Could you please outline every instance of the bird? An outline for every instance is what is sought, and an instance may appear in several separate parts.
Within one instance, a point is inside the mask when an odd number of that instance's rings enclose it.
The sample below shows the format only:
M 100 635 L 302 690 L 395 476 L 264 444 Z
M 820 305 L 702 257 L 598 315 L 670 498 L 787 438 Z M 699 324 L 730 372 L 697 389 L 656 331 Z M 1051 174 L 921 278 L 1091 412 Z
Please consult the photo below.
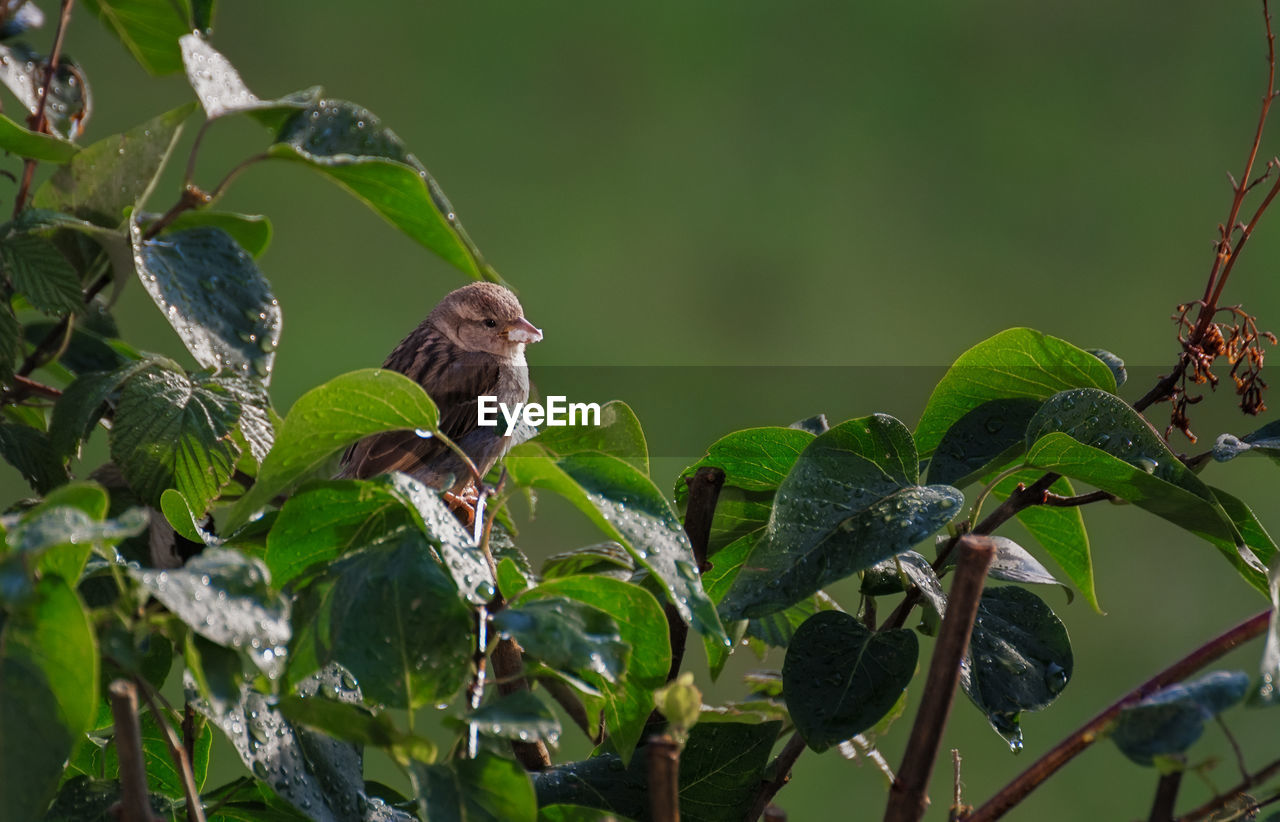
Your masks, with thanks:
M 542 331 L 525 318 L 523 309 L 514 293 L 499 284 L 480 282 L 461 287 L 447 294 L 418 326 L 387 356 L 383 367 L 403 374 L 421 385 L 439 408 L 439 430 L 469 456 L 482 478 L 511 447 L 511 437 L 503 436 L 503 427 L 479 426 L 479 396 L 488 395 L 511 408 L 528 400 L 529 379 L 524 347 L 542 340 Z M 338 478 L 365 479 L 398 470 L 443 493 L 454 508 L 470 508 L 468 494 L 478 492 L 471 469 L 441 440 L 424 431 L 393 431 L 368 436 L 349 448 L 343 456 Z

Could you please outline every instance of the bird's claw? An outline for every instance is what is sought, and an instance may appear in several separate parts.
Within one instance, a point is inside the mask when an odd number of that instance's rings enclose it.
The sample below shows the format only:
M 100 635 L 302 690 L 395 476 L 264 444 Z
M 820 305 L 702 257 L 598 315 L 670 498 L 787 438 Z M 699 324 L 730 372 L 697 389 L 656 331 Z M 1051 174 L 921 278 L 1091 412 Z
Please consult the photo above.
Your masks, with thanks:
M 476 507 L 479 497 L 479 493 L 474 484 L 469 484 L 457 494 L 445 490 L 442 496 L 451 511 L 462 516 L 464 527 L 471 528 L 475 521 Z

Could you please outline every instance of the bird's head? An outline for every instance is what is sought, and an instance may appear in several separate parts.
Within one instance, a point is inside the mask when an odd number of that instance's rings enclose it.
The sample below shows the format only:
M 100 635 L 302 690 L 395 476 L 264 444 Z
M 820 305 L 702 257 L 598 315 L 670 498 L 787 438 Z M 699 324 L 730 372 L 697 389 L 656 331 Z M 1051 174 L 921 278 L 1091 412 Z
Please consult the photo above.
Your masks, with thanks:
M 445 296 L 432 312 L 428 322 L 466 351 L 484 351 L 500 357 L 513 356 L 521 350 L 524 344 L 539 342 L 543 333 L 525 318 L 522 307 L 514 294 L 502 286 L 491 283 L 475 283 L 456 290 Z

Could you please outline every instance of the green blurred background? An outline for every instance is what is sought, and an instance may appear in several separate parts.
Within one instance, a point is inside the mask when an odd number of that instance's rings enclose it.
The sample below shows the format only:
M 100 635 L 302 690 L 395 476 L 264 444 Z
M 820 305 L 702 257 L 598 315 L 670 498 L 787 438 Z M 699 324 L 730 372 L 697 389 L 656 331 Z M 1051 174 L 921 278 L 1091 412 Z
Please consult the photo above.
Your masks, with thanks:
M 596 400 L 627 399 L 645 424 L 661 488 L 723 432 L 825 412 L 833 422 L 884 410 L 913 425 L 941 369 L 965 348 L 1007 326 L 1026 325 L 1125 357 L 1134 376 L 1124 395 L 1136 399 L 1178 352 L 1168 317 L 1176 303 L 1198 297 L 1230 196 L 1226 172 L 1240 173 L 1265 83 L 1265 45 L 1258 3 L 956 4 L 705 2 L 244 2 L 222 0 L 212 39 L 262 97 L 314 85 L 373 109 L 433 171 L 486 256 L 520 292 L 528 316 L 547 333 L 529 358 L 544 393 L 590 375 Z M 965 800 L 977 805 L 1074 727 L 1167 663 L 1265 605 L 1207 545 L 1136 509 L 1101 505 L 1087 509 L 1104 617 L 1042 590 L 1071 631 L 1077 654 L 1074 680 L 1050 711 L 1025 717 L 1026 751 L 1015 757 L 962 696 L 943 744 L 961 749 Z M 306 389 L 342 372 L 376 364 L 462 277 L 305 167 L 259 164 L 237 181 L 221 206 L 270 216 L 276 239 L 261 261 L 286 317 L 271 393 L 281 413 Z M 86 141 L 112 134 L 191 98 L 183 77 L 149 79 L 93 18 L 76 8 L 66 48 L 85 68 L 97 103 Z M 1145 819 L 1157 774 L 1129 763 L 1108 742 L 1078 758 L 1010 815 L 1013 820 Z M 886 788 L 871 766 L 809 752 L 779 799 L 794 820 L 880 818 Z M 1260 315 L 1263 328 L 1280 328 L 1280 226 L 1263 223 L 1226 294 Z M 1265 525 L 1279 526 L 1274 469 L 1262 459 L 1209 467 L 1207 477 L 1250 501 Z M 267 135 L 245 121 L 214 126 L 200 155 L 198 180 L 210 187 L 238 160 L 264 147 Z M 127 288 L 118 310 L 125 337 L 141 347 L 176 355 L 181 345 L 140 288 Z M 524 538 L 536 556 L 598 539 L 582 519 L 548 498 Z M 1254 769 L 1275 756 L 1280 715 L 1235 710 L 1228 716 Z M 1225 429 L 1242 435 L 1258 423 L 1234 417 L 1229 393 L 1197 407 L 1200 448 Z M 1240 779 L 1221 730 L 1211 726 L 1193 759 L 1221 758 L 1207 779 L 1221 789 Z M 741 695 L 737 675 L 758 664 L 747 651 L 713 688 L 700 655 L 688 661 L 715 700 Z M 952 789 L 948 755 L 934 780 L 931 819 L 943 819 Z M 882 747 L 891 765 L 899 763 L 917 695 Z M 161 211 L 178 196 L 178 176 L 172 172 L 147 205 Z M 1182 809 L 1212 794 L 1205 780 L 1186 779 Z M 1252 672 L 1261 649 L 1255 642 L 1223 663 Z M 23 492 L 8 472 L 9 499 Z

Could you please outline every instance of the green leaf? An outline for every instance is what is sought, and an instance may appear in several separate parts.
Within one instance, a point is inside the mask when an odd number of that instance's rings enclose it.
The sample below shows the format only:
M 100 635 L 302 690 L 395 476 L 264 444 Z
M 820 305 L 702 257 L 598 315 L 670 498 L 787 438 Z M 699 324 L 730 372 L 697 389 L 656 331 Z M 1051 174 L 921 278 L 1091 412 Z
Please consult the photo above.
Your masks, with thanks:
M 530 587 L 530 582 L 525 576 L 514 559 L 507 557 L 499 562 L 497 568 L 497 578 L 498 588 L 505 600 L 512 600 L 525 590 Z
M 1081 507 L 1032 506 L 1017 512 L 1018 520 L 1055 561 L 1096 612 L 1102 613 L 1097 597 L 1089 538 L 1085 529 Z M 1011 475 L 999 483 L 993 493 L 994 497 L 1002 501 L 1010 495 L 1019 483 L 1030 485 L 1042 475 L 1041 471 L 1028 470 Z M 1049 491 L 1063 497 L 1075 496 L 1076 491 L 1068 479 L 1061 477 L 1050 486 Z
M 1241 438 L 1228 434 L 1219 435 L 1212 452 L 1215 460 L 1225 462 L 1245 453 L 1252 453 L 1268 456 L 1275 460 L 1280 460 L 1280 421 L 1274 421 Z
M 9 384 L 14 374 L 14 365 L 17 358 L 23 351 L 22 344 L 23 329 L 16 317 L 9 300 L 0 301 L 0 383 Z
M 163 237 L 143 241 L 140 229 L 135 225 L 130 227 L 139 277 L 148 292 L 200 366 L 217 371 L 226 370 L 243 375 L 255 375 L 265 382 L 269 380 L 280 335 L 281 312 L 267 282 L 248 253 L 220 228 L 202 227 L 167 233 Z
M 59 458 L 65 459 L 78 453 L 81 442 L 87 439 L 103 415 L 108 401 L 126 375 L 120 371 L 92 372 L 81 374 L 66 388 L 56 402 L 50 423 L 49 436 L 50 447 Z
M 530 778 L 518 763 L 481 750 L 476 759 L 455 759 L 446 764 L 425 766 L 414 764 L 412 771 L 423 814 L 433 822 L 536 822 L 537 804 Z
M 610 683 L 617 682 L 625 670 L 631 647 L 620 638 L 616 621 L 603 610 L 564 598 L 553 598 L 524 600 L 499 612 L 493 619 L 495 628 L 517 640 L 526 654 L 557 670 L 580 674 L 595 674 Z
M 1022 747 L 1021 712 L 1040 710 L 1053 702 L 1069 682 L 1073 669 L 1073 655 L 1065 627 L 1048 606 L 1037 596 L 1021 588 L 1011 586 L 989 589 L 982 595 L 967 655 L 961 665 L 960 682 L 966 693 L 1016 754 Z
M 371 112 L 355 104 L 336 100 L 321 100 L 285 122 L 268 153 L 272 156 L 304 163 L 329 177 L 410 237 L 473 278 L 495 281 L 501 279 L 484 261 L 466 233 L 440 187 L 398 137 Z
M 52 162 L 60 165 L 69 162 L 81 148 L 65 139 L 31 131 L 7 117 L 0 115 L 0 149 L 18 156 L 41 161 Z
M 1031 554 L 1012 540 L 1001 536 L 986 537 L 994 543 L 996 552 L 988 571 L 988 576 L 994 579 L 1025 584 L 1056 585 L 1062 587 L 1067 596 L 1068 605 L 1075 594 L 1068 586 L 1058 580 Z M 945 566 L 950 568 L 957 563 L 955 551 L 948 556 Z
M 319 95 L 319 88 L 294 94 L 278 100 L 262 100 L 250 91 L 237 71 L 227 58 L 207 43 L 199 33 L 183 35 L 179 40 L 184 65 L 188 79 L 209 120 L 240 112 L 256 112 L 260 115 L 271 113 L 288 116 L 315 103 Z
M 1154 757 L 1181 755 L 1202 735 L 1205 721 L 1240 701 L 1250 686 L 1249 676 L 1241 672 L 1218 671 L 1206 674 L 1192 681 L 1163 688 L 1135 704 L 1123 708 L 1110 732 L 1111 739 L 1129 759 L 1141 765 L 1152 766 Z
M 808 444 L 779 488 L 770 522 L 719 607 L 724 619 L 759 617 L 787 608 L 830 583 L 861 571 L 892 555 L 906 551 L 940 529 L 957 513 L 964 497 L 949 485 L 918 486 L 918 458 L 909 432 L 898 420 L 886 415 L 874 415 L 840 424 Z
M 263 672 L 274 678 L 283 668 L 285 647 L 290 640 L 289 603 L 281 596 L 270 591 L 269 575 L 262 561 L 229 549 L 207 548 L 180 568 L 167 570 L 130 569 L 130 573 L 142 587 L 198 634 L 219 645 L 240 649 L 248 654 Z
M 1096 348 L 1085 349 L 1109 367 L 1112 372 L 1117 388 L 1121 387 L 1127 382 L 1127 372 L 1124 361 L 1119 357 L 1113 353 L 1104 349 Z
M 229 480 L 241 450 L 231 435 L 241 418 L 242 406 L 227 388 L 215 381 L 193 382 L 186 375 L 155 364 L 131 376 L 123 385 L 110 440 L 111 457 L 120 467 L 133 490 L 147 503 L 158 508 L 161 494 L 167 488 L 176 488 L 197 511 L 204 512 Z
M 592 574 L 609 576 L 616 579 L 629 580 L 635 569 L 635 561 L 622 545 L 609 541 L 595 544 L 550 556 L 543 563 L 542 572 L 543 578 L 550 579 L 581 574 Z
M 1042 404 L 1039 400 L 1024 398 L 1003 398 L 985 402 L 969 411 L 946 430 L 929 463 L 928 474 L 930 481 L 963 487 L 979 477 L 1008 463 L 1025 450 L 1025 432 L 1027 424 Z
M 321 732 L 336 739 L 352 742 L 362 746 L 373 746 L 386 750 L 400 765 L 407 765 L 413 759 L 429 762 L 436 757 L 436 747 L 429 739 L 401 731 L 387 714 L 374 712 L 360 704 L 329 699 L 322 692 L 307 698 L 293 696 L 281 698 L 279 706 L 280 713 L 292 724 L 304 726 Z M 339 671 L 348 687 L 355 688 L 355 680 L 346 671 Z
M 477 727 L 478 732 L 485 735 L 522 741 L 541 740 L 552 746 L 557 745 L 561 731 L 560 723 L 550 708 L 530 690 L 520 690 L 499 697 L 479 708 L 464 715 L 464 722 Z
M 877 563 L 864 573 L 861 589 L 864 594 L 877 596 L 915 589 L 938 617 L 945 615 L 947 599 L 937 574 L 924 556 L 914 551 L 907 551 Z
M 114 809 L 119 809 L 121 801 L 121 786 L 118 780 L 97 780 L 84 775 L 78 775 L 69 779 L 59 787 L 55 800 L 43 817 L 28 817 L 34 819 L 40 818 L 47 822 L 98 822 L 115 819 Z M 152 794 L 148 797 L 151 810 L 161 819 L 167 821 L 175 819 L 174 803 L 167 798 Z
M 51 314 L 64 314 L 80 312 L 84 307 L 84 297 L 77 272 L 52 242 L 34 234 L 12 234 L 0 240 L 0 255 L 5 271 L 17 291 L 27 297 L 36 309 Z
M 1107 391 L 1115 391 L 1115 380 L 1109 368 L 1095 356 L 1060 339 L 1026 328 L 1014 328 L 1002 332 L 972 347 L 958 358 L 935 388 L 927 404 L 915 433 L 916 446 L 921 456 L 931 456 L 946 432 L 972 410 L 991 400 L 1025 398 L 1042 401 L 1062 390 L 1078 387 L 1092 387 Z
M 65 762 L 77 737 L 87 730 L 96 712 L 98 678 L 98 655 L 92 626 L 82 604 L 68 583 L 57 576 L 38 580 L 33 599 L 0 612 L 0 708 L 0 805 L 12 819 L 39 819 L 53 797 Z
M 711 556 L 722 548 L 747 534 L 764 528 L 769 518 L 776 490 L 803 450 L 814 437 L 812 433 L 794 428 L 767 427 L 741 430 L 727 435 L 711 445 L 703 458 L 684 470 L 675 485 L 674 494 L 678 507 L 687 504 L 688 490 L 686 480 L 692 478 L 700 468 L 707 466 L 721 468 L 725 473 L 725 479 L 714 514 L 707 553 Z
M 104 521 L 106 496 L 101 487 L 91 483 L 60 486 L 49 494 L 43 503 L 24 513 L 16 522 L 6 520 L 7 542 L 15 551 L 29 556 L 27 561 L 37 560 L 41 572 L 60 575 L 71 585 L 77 584 L 92 548 L 117 544 L 128 537 L 141 533 L 148 526 L 148 517 L 143 509 L 135 508 L 127 510 L 117 518 Z M 89 498 L 101 500 L 101 507 L 90 507 Z
M 619 638 L 631 648 L 625 675 L 615 684 L 600 678 L 594 682 L 603 694 L 605 725 L 615 749 L 625 762 L 629 760 L 654 704 L 653 691 L 664 684 L 671 665 L 671 652 L 667 621 L 661 606 L 650 593 L 637 585 L 604 577 L 579 575 L 548 580 L 523 594 L 520 601 L 529 602 L 546 597 L 561 597 L 585 603 L 607 613 L 615 620 Z
M 55 452 L 44 432 L 19 424 L 4 422 L 0 424 L 0 457 L 17 469 L 37 493 L 46 493 L 69 479 L 64 457 Z
M 164 0 L 84 0 L 85 4 L 121 42 L 147 72 L 153 75 L 172 74 L 182 69 L 182 63 L 178 40 L 194 28 L 202 29 L 207 27 L 191 16 L 189 3 Z
M 255 484 L 231 510 L 225 529 L 230 532 L 247 522 L 250 516 L 276 496 L 321 467 L 332 455 L 365 436 L 386 431 L 410 429 L 435 430 L 439 418 L 437 408 L 418 383 L 398 373 L 381 369 L 368 369 L 345 374 L 309 391 L 297 400 L 277 432 L 275 446 L 264 461 Z
M 545 452 L 561 457 L 573 454 L 599 454 L 614 457 L 628 463 L 646 476 L 650 472 L 647 444 L 640 422 L 630 407 L 622 401 L 612 400 L 601 406 L 598 425 L 545 426 L 537 433 L 537 443 Z
M 1088 483 L 1160 516 L 1214 544 L 1250 583 L 1266 591 L 1262 570 L 1250 566 L 1236 548 L 1245 543 L 1209 488 L 1169 450 L 1157 432 L 1129 406 L 1114 396 L 1092 389 L 1079 389 L 1059 394 L 1047 402 L 1028 427 L 1028 464 Z
M 185 796 L 182 773 L 174 763 L 165 734 L 154 712 L 148 710 L 140 716 L 142 749 L 149 792 L 182 800 Z M 190 739 L 194 756 L 191 761 L 193 775 L 198 791 L 203 784 L 207 773 L 213 733 L 202 717 L 195 725 L 195 735 Z M 100 752 L 102 763 L 96 763 L 90 775 L 118 779 L 119 771 L 118 749 L 112 744 Z M 174 711 L 164 711 L 177 739 L 182 740 L 181 716 Z
M 782 672 L 787 706 L 799 732 L 811 748 L 820 752 L 873 726 L 895 706 L 915 672 L 919 647 L 914 632 L 904 629 L 872 633 L 853 616 L 837 611 L 825 611 L 817 614 L 799 627 L 787 651 Z
M 367 699 L 387 706 L 415 708 L 448 699 L 462 683 L 470 667 L 472 614 L 458 594 L 454 583 L 434 559 L 432 547 L 419 532 L 405 530 L 380 543 L 338 559 L 299 593 L 294 618 L 297 628 L 290 652 L 289 678 L 292 682 L 333 661 L 340 664 L 354 675 Z
M 728 640 L 712 605 L 703 590 L 688 538 L 668 503 L 647 476 L 626 461 L 593 451 L 556 456 L 546 451 L 536 440 L 513 447 L 505 462 L 512 479 L 521 486 L 545 488 L 563 496 L 596 524 L 606 536 L 622 544 L 639 564 L 653 574 L 685 621 L 691 621 L 698 631 L 725 644 Z
M 159 174 L 180 133 L 182 122 L 192 113 L 195 104 L 187 104 L 156 117 L 122 134 L 106 137 L 81 150 L 68 165 L 60 169 L 34 193 L 32 207 L 70 214 L 100 226 L 116 228 L 122 224 L 126 209 L 137 210 Z
M 194 228 L 214 228 L 223 231 L 241 248 L 255 258 L 260 257 L 269 246 L 273 233 L 272 224 L 265 215 L 254 215 L 198 209 L 184 212 L 171 222 L 159 236 L 162 239 L 167 239 L 169 233 L 183 231 Z

